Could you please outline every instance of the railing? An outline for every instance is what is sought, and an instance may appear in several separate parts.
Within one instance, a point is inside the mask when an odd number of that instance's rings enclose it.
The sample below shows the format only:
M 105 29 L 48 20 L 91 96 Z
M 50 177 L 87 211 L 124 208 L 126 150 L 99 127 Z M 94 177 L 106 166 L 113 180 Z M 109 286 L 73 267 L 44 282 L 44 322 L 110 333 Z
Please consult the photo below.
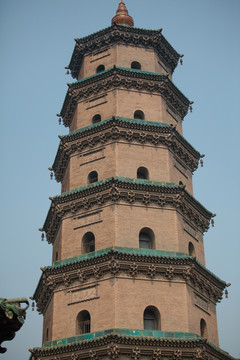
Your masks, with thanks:
M 79 322 L 78 324 L 79 332 L 82 334 L 90 333 L 91 328 L 90 325 L 90 320 L 86 320 L 86 321 Z

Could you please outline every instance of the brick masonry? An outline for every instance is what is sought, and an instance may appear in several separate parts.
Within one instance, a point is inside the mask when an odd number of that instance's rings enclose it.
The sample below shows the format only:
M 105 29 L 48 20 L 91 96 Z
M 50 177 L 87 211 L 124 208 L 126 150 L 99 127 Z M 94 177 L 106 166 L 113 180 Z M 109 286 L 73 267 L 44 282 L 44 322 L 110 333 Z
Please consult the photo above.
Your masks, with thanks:
M 119 274 L 82 284 L 77 282 L 54 291 L 44 314 L 43 341 L 73 336 L 77 334 L 76 320 L 80 311 L 87 310 L 91 317 L 91 331 L 98 331 L 111 328 L 143 329 L 143 313 L 147 306 L 155 306 L 160 312 L 159 329 L 166 331 L 191 332 L 200 335 L 200 320 L 204 319 L 207 324 L 209 340 L 218 346 L 218 338 L 216 314 L 216 305 L 200 293 L 195 290 L 183 280 L 152 279 L 140 278 L 132 279 L 123 274 Z M 188 253 L 190 241 L 194 246 L 197 259 L 205 265 L 203 238 L 201 230 L 184 218 L 176 209 L 155 207 L 139 204 L 120 203 L 95 207 L 90 210 L 82 210 L 73 215 L 64 217 L 53 244 L 53 261 L 81 255 L 83 251 L 82 239 L 86 232 L 93 232 L 95 237 L 95 249 L 99 250 L 110 246 L 139 247 L 139 233 L 142 228 L 148 227 L 155 233 L 154 248 L 158 250 L 177 251 Z M 88 174 L 92 171 L 97 171 L 99 180 L 116 176 L 136 178 L 138 168 L 142 166 L 148 168 L 150 180 L 178 183 L 182 181 L 189 193 L 193 193 L 191 172 L 170 150 L 163 146 L 142 145 L 133 142 L 115 141 L 71 157 L 62 182 L 62 192 L 88 184 Z M 136 110 L 144 111 L 145 120 L 173 125 L 182 134 L 182 120 L 159 94 L 118 88 L 78 102 L 70 127 L 70 131 L 91 125 L 93 116 L 99 114 L 102 120 L 115 116 L 133 118 Z M 116 45 L 88 55 L 84 58 L 78 80 L 94 75 L 98 66 L 103 64 L 107 70 L 115 65 L 130 68 L 133 61 L 141 61 L 142 70 L 167 74 L 171 77 L 170 70 L 163 65 L 153 49 L 132 46 Z

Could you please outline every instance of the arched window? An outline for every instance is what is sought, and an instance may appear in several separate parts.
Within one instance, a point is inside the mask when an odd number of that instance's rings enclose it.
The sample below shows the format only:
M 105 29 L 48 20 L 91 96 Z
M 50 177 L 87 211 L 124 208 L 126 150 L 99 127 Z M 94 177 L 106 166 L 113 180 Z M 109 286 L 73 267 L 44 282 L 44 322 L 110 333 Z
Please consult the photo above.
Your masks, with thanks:
M 182 186 L 183 186 L 183 182 L 181 181 L 179 181 L 179 185 Z
M 99 65 L 96 69 L 96 73 L 99 73 L 105 70 L 105 66 L 103 64 Z
M 207 338 L 208 336 L 207 327 L 206 323 L 204 319 L 201 319 L 200 324 L 200 333 L 201 337 Z
M 154 245 L 155 239 L 154 233 L 151 229 L 146 227 L 146 228 L 141 229 L 140 233 L 139 234 L 139 248 L 150 249 L 154 249 Z
M 149 178 L 149 173 L 147 168 L 143 167 L 139 167 L 137 170 L 137 178 L 140 179 L 144 179 L 148 180 Z
M 48 341 L 49 335 L 49 329 L 47 327 L 46 334 L 46 341 Z
M 92 121 L 93 124 L 97 123 L 101 121 L 101 115 L 99 114 L 97 114 L 93 116 Z
M 192 242 L 189 242 L 188 247 L 188 252 L 190 256 L 196 256 L 194 245 L 193 246 Z
M 58 261 L 58 251 L 56 251 L 55 257 L 55 261 Z
M 135 61 L 134 60 L 131 64 L 131 68 L 134 69 L 141 70 L 141 64 L 139 62 Z
M 88 178 L 88 183 L 90 184 L 98 181 L 98 173 L 95 171 L 93 171 L 89 173 Z
M 149 306 L 145 309 L 143 317 L 144 326 L 144 330 L 161 330 L 160 317 L 160 313 L 156 307 L 153 306 Z
M 144 120 L 145 118 L 144 112 L 140 110 L 136 110 L 134 113 L 134 119 L 137 119 Z
M 96 251 L 95 250 L 95 237 L 93 233 L 92 232 L 88 232 L 83 236 L 82 241 L 82 253 L 87 253 Z
M 76 328 L 77 335 L 79 334 L 83 334 L 90 333 L 91 331 L 91 321 L 89 312 L 86 310 L 84 310 L 80 312 L 77 317 L 77 330 Z

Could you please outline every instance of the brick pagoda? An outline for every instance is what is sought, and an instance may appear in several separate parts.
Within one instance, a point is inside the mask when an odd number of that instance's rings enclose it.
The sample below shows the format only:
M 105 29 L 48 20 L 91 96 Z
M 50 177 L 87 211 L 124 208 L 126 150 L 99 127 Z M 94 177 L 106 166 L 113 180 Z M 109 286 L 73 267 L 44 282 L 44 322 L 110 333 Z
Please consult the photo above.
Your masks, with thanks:
M 61 194 L 50 199 L 51 203 L 42 231 L 53 248 L 52 265 L 42 268 L 42 275 L 34 295 L 39 312 L 44 315 L 42 348 L 31 349 L 31 360 L 78 360 L 82 359 L 143 360 L 233 359 L 219 348 L 216 312 L 216 303 L 221 300 L 226 283 L 209 271 L 205 266 L 203 235 L 208 229 L 214 215 L 193 197 L 192 174 L 198 167 L 201 155 L 182 135 L 182 122 L 192 104 L 172 82 L 172 75 L 181 57 L 163 36 L 161 30 L 147 30 L 135 28 L 132 18 L 121 0 L 111 26 L 84 38 L 77 40 L 68 69 L 76 81 L 68 85 L 68 90 L 60 115 L 65 126 L 69 128 L 69 135 L 60 136 L 60 144 L 52 167 L 56 180 L 62 184 Z

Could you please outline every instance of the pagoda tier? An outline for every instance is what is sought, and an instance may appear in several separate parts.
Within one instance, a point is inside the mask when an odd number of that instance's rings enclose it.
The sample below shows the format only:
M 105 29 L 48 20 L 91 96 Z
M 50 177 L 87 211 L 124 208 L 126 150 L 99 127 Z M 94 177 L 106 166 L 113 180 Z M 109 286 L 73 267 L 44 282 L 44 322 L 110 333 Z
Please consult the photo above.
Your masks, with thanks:
M 141 206 L 144 211 L 151 208 L 158 211 L 161 209 L 162 217 L 165 210 L 170 210 L 171 215 L 175 213 L 181 215 L 181 218 L 192 224 L 193 228 L 198 228 L 200 232 L 207 231 L 211 219 L 214 215 L 205 208 L 192 196 L 186 191 L 184 186 L 172 183 L 160 182 L 155 181 L 115 177 L 111 177 L 64 193 L 51 199 L 52 203 L 42 230 L 46 232 L 46 236 L 49 243 L 53 244 L 61 223 L 64 218 L 69 219 L 69 216 L 75 218 L 78 213 L 101 208 L 111 204 L 122 205 Z
M 75 334 L 75 324 L 70 320 L 80 311 L 88 308 L 92 315 L 92 323 L 91 332 L 112 328 L 123 328 L 126 323 L 126 315 L 131 314 L 127 324 L 130 329 L 142 329 L 142 314 L 149 301 L 149 294 L 151 293 L 151 302 L 161 310 L 161 328 L 167 331 L 178 331 L 198 333 L 198 323 L 195 319 L 204 315 L 208 320 L 209 325 L 208 339 L 214 343 L 218 344 L 217 335 L 214 330 L 216 319 L 215 305 L 222 297 L 222 292 L 226 284 L 215 276 L 192 257 L 182 253 L 132 248 L 113 247 L 70 259 L 56 262 L 53 266 L 42 269 L 43 273 L 33 299 L 37 302 L 38 310 L 44 314 L 44 328 L 48 328 L 48 339 L 59 339 L 63 330 L 67 338 Z M 51 310 L 53 306 L 61 312 L 61 317 L 55 315 Z M 150 292 L 153 286 L 158 288 L 158 292 Z M 144 282 L 144 293 L 140 293 Z M 108 316 L 104 316 L 106 308 Z M 97 309 L 95 315 L 93 309 Z M 126 314 L 126 306 L 128 310 Z
M 139 47 L 144 49 L 153 50 L 157 55 L 162 64 L 163 70 L 172 74 L 178 63 L 180 56 L 167 41 L 162 34 L 162 30 L 151 30 L 141 29 L 114 24 L 115 25 L 80 39 L 75 39 L 76 43 L 75 48 L 70 63 L 68 67 L 71 71 L 73 78 L 79 79 L 82 75 L 84 60 L 88 55 L 93 58 L 97 56 L 99 58 L 105 58 L 109 56 L 107 51 L 118 45 L 122 45 L 134 48 Z
M 112 246 L 139 247 L 139 233 L 142 228 L 149 228 L 152 234 L 152 247 L 157 250 L 189 252 L 189 246 L 194 247 L 192 253 L 201 263 L 205 264 L 203 241 L 203 232 L 207 230 L 213 214 L 207 210 L 185 190 L 184 186 L 171 183 L 126 178 L 112 177 L 62 194 L 51 199 L 52 203 L 42 230 L 46 233 L 47 241 L 53 244 L 53 262 L 85 253 L 86 251 L 81 240 L 86 232 L 93 231 L 95 238 L 95 251 Z M 166 222 L 169 226 L 165 226 Z
M 170 80 L 168 75 L 114 66 L 102 72 L 83 79 L 71 84 L 68 84 L 69 88 L 60 114 L 63 120 L 65 126 L 70 126 L 70 130 L 72 131 L 84 126 L 92 124 L 89 118 L 88 123 L 83 123 L 84 116 L 89 109 L 101 105 L 108 104 L 107 109 L 103 108 L 103 118 L 107 118 L 111 116 L 115 113 L 117 104 L 121 113 L 115 115 L 131 118 L 129 112 L 132 107 L 132 115 L 135 106 L 140 100 L 141 93 L 144 93 L 145 100 L 153 111 L 149 112 L 147 119 L 151 121 L 156 121 L 169 123 L 176 122 L 177 129 L 182 132 L 181 125 L 181 121 L 187 113 L 189 108 L 190 102 Z M 129 91 L 131 91 L 132 100 L 129 104 Z M 120 97 L 116 96 L 116 89 L 119 93 Z
M 138 144 L 142 145 L 144 144 L 153 146 L 156 148 L 163 147 L 171 152 L 174 158 L 172 166 L 176 167 L 180 173 L 177 174 L 179 179 L 182 172 L 184 175 L 184 181 L 187 182 L 187 174 L 191 179 L 191 174 L 197 169 L 200 156 L 199 152 L 194 149 L 179 133 L 176 128 L 167 124 L 147 121 L 143 120 L 129 119 L 116 117 L 111 118 L 72 132 L 64 136 L 60 136 L 61 141 L 58 150 L 54 163 L 52 167 L 55 174 L 55 179 L 59 182 L 66 182 L 64 178 L 68 168 L 70 158 L 77 156 L 83 156 L 85 163 L 94 159 L 88 160 L 87 152 L 97 151 L 100 153 L 99 158 L 101 157 L 103 152 L 102 145 L 106 146 L 118 142 L 125 143 L 128 148 L 129 156 L 131 156 L 132 151 L 129 151 L 129 145 Z M 71 189 L 72 185 L 68 185 L 68 189 L 62 189 L 63 191 Z M 160 161 L 160 156 L 157 157 L 156 161 Z
M 181 252 L 174 252 L 124 247 L 111 247 L 87 254 L 72 258 L 56 261 L 53 266 L 42 268 L 43 273 L 40 280 L 34 296 L 40 313 L 45 313 L 48 305 L 52 298 L 54 292 L 64 291 L 68 293 L 68 304 L 80 302 L 100 297 L 98 293 L 96 285 L 98 280 L 107 281 L 111 278 L 125 278 L 131 280 L 138 280 L 142 279 L 161 282 L 167 284 L 170 280 L 173 288 L 177 284 L 188 285 L 190 293 L 194 292 L 195 306 L 202 308 L 206 313 L 213 310 L 211 308 L 211 303 L 215 304 L 222 299 L 222 293 L 227 284 L 218 278 L 201 264 L 193 257 Z M 114 325 L 109 323 L 103 325 L 103 328 Z M 106 322 L 114 320 L 110 317 Z M 90 283 L 93 288 L 87 288 Z M 112 306 L 119 306 L 119 303 Z M 107 300 L 103 299 L 104 304 Z M 132 283 L 132 287 L 136 286 Z M 181 301 L 179 298 L 179 305 Z

